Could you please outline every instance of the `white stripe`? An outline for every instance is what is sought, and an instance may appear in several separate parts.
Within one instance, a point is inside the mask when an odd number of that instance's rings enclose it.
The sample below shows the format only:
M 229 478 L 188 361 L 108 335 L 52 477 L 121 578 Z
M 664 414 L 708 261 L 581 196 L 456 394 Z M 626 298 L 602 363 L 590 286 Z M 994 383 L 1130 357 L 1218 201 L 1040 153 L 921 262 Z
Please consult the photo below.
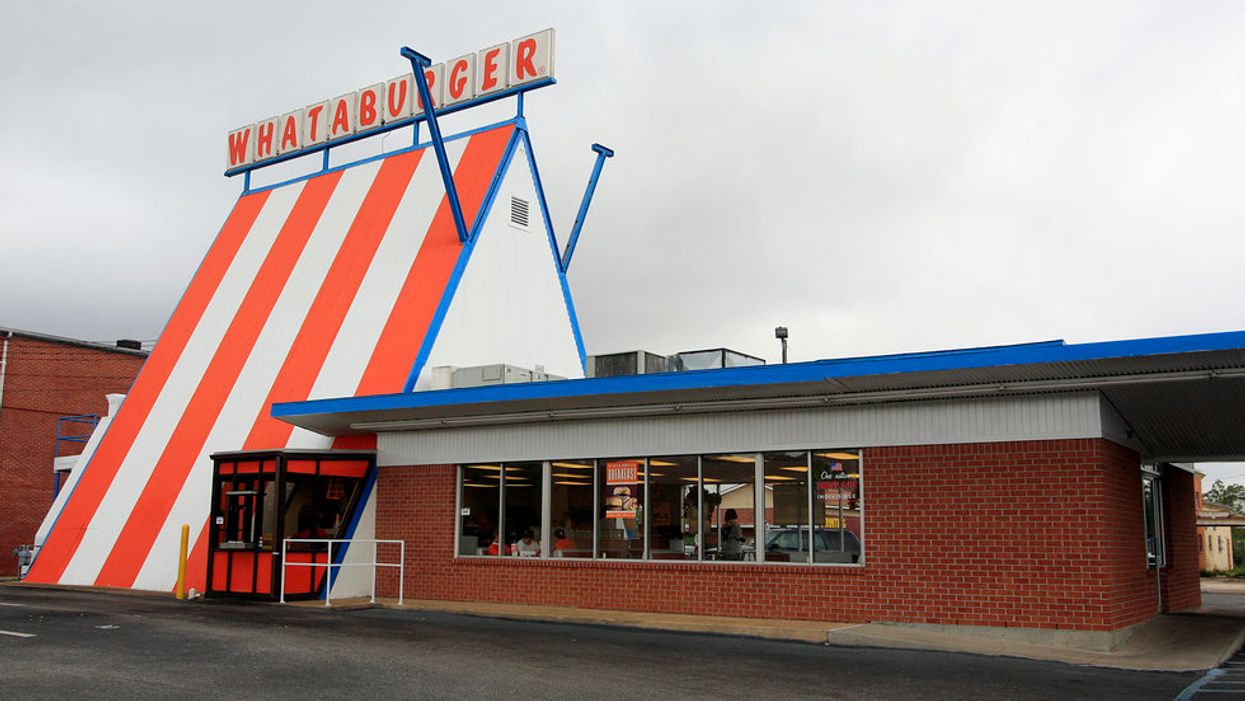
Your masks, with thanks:
M 121 465 L 101 504 L 86 529 L 83 538 L 59 581 L 70 584 L 93 584 L 192 396 L 259 269 L 302 189 L 300 184 L 272 192 L 268 198 L 220 283 Z
M 428 151 L 423 155 L 382 242 L 352 303 L 308 398 L 339 397 L 353 395 L 372 356 L 382 332 L 444 197 L 444 189 L 435 155 Z M 326 446 L 325 437 L 296 427 L 287 446 L 295 448 L 310 448 Z M 446 143 L 446 150 L 451 169 L 455 169 L 467 145 L 467 138 Z M 412 357 L 423 338 L 410 338 Z
M 190 524 L 194 538 L 198 537 L 210 511 L 212 463 L 210 456 L 213 452 L 240 449 L 259 416 L 270 391 L 335 258 L 343 252 L 348 258 L 352 252 L 342 250 L 343 242 L 380 168 L 379 161 L 348 169 L 343 173 L 262 330 L 203 447 L 196 458 L 190 473 L 132 586 L 138 589 L 165 590 L 171 588 L 176 580 L 181 524 Z M 312 329 L 316 333 L 325 333 L 329 330 Z
M 17 607 L 26 607 L 29 605 L 18 603 L 0 602 L 0 606 Z
M 12 631 L 0 630 L 0 635 L 22 638 L 30 638 L 37 636 L 34 634 L 24 633 Z

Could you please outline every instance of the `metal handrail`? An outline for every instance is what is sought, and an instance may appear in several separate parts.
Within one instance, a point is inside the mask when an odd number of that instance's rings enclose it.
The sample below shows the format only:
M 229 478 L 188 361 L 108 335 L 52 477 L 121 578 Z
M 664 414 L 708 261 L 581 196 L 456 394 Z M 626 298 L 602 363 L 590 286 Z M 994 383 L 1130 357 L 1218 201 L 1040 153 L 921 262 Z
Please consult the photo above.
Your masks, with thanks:
M 285 603 L 286 568 L 290 566 L 325 567 L 326 571 L 324 600 L 326 608 L 331 606 L 330 595 L 332 584 L 332 567 L 371 567 L 371 604 L 376 602 L 376 567 L 397 567 L 399 571 L 398 606 L 403 605 L 405 545 L 405 540 L 349 539 L 317 539 L 285 538 L 283 542 L 281 554 L 282 559 L 281 570 L 280 603 Z M 370 563 L 333 563 L 333 547 L 334 543 L 359 544 L 373 544 L 373 555 Z M 293 563 L 287 562 L 288 546 L 291 543 L 327 544 L 327 557 L 326 562 Z M 379 544 L 399 544 L 399 563 L 378 563 L 378 548 Z

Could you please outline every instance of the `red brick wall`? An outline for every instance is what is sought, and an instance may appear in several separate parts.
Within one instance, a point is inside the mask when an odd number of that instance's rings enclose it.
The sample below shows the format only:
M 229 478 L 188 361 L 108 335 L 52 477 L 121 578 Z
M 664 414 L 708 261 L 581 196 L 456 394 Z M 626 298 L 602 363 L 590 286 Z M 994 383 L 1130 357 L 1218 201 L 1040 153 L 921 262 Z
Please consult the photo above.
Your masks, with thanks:
M 1167 559 L 1168 566 L 1164 568 L 1162 582 L 1164 611 L 1174 612 L 1197 608 L 1201 605 L 1198 554 L 1199 537 L 1196 525 L 1197 494 L 1193 475 L 1180 469 L 1167 467 L 1162 477 L 1163 491 L 1163 503 Z
M 1112 630 L 1145 620 L 1156 610 L 1155 587 L 1145 565 L 1138 457 L 1134 452 L 1103 440 L 1067 440 L 940 446 L 916 446 L 866 449 L 864 463 L 865 568 L 649 562 L 453 558 L 454 467 L 450 466 L 382 467 L 378 484 L 377 537 L 408 539 L 406 595 L 414 598 L 471 600 L 662 612 L 835 621 L 885 621 Z M 396 576 L 379 575 L 381 589 L 395 594 Z
M 17 545 L 31 542 L 53 499 L 53 466 L 57 418 L 66 415 L 95 414 L 102 416 L 107 413 L 106 393 L 126 393 L 145 358 L 139 355 L 33 339 L 15 335 L 9 341 L 3 396 L 0 400 L 0 502 L 0 576 L 16 575 L 17 570 L 12 551 Z M 81 451 L 82 444 L 67 443 L 61 453 L 72 455 Z M 74 431 L 88 432 L 89 426 L 79 426 Z M 7 337 L 0 331 L 0 344 Z

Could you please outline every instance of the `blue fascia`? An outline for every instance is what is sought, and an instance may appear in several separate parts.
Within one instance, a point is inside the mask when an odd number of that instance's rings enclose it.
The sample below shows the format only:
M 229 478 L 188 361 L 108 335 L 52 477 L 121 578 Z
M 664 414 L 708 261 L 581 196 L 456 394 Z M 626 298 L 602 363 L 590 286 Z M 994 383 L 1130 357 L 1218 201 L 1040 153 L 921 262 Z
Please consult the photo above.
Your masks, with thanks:
M 1068 362 L 1230 350 L 1245 350 L 1245 331 L 1224 332 L 1066 345 L 1062 340 L 1024 344 L 813 361 L 797 363 L 520 384 L 500 385 L 396 394 L 338 398 L 273 404 L 271 415 L 278 418 L 304 415 L 467 405 L 483 403 L 717 388 L 804 383 L 851 377 Z

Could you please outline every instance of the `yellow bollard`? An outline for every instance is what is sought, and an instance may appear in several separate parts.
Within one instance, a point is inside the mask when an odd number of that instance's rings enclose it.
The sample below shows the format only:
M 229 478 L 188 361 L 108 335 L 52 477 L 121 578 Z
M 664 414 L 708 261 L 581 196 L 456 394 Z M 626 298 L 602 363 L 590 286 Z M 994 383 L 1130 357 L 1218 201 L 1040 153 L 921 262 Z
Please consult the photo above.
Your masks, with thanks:
M 186 599 L 186 585 L 185 587 L 189 531 L 189 524 L 183 524 L 181 528 L 179 557 L 178 560 L 178 574 L 175 592 L 176 599 L 181 600 Z

